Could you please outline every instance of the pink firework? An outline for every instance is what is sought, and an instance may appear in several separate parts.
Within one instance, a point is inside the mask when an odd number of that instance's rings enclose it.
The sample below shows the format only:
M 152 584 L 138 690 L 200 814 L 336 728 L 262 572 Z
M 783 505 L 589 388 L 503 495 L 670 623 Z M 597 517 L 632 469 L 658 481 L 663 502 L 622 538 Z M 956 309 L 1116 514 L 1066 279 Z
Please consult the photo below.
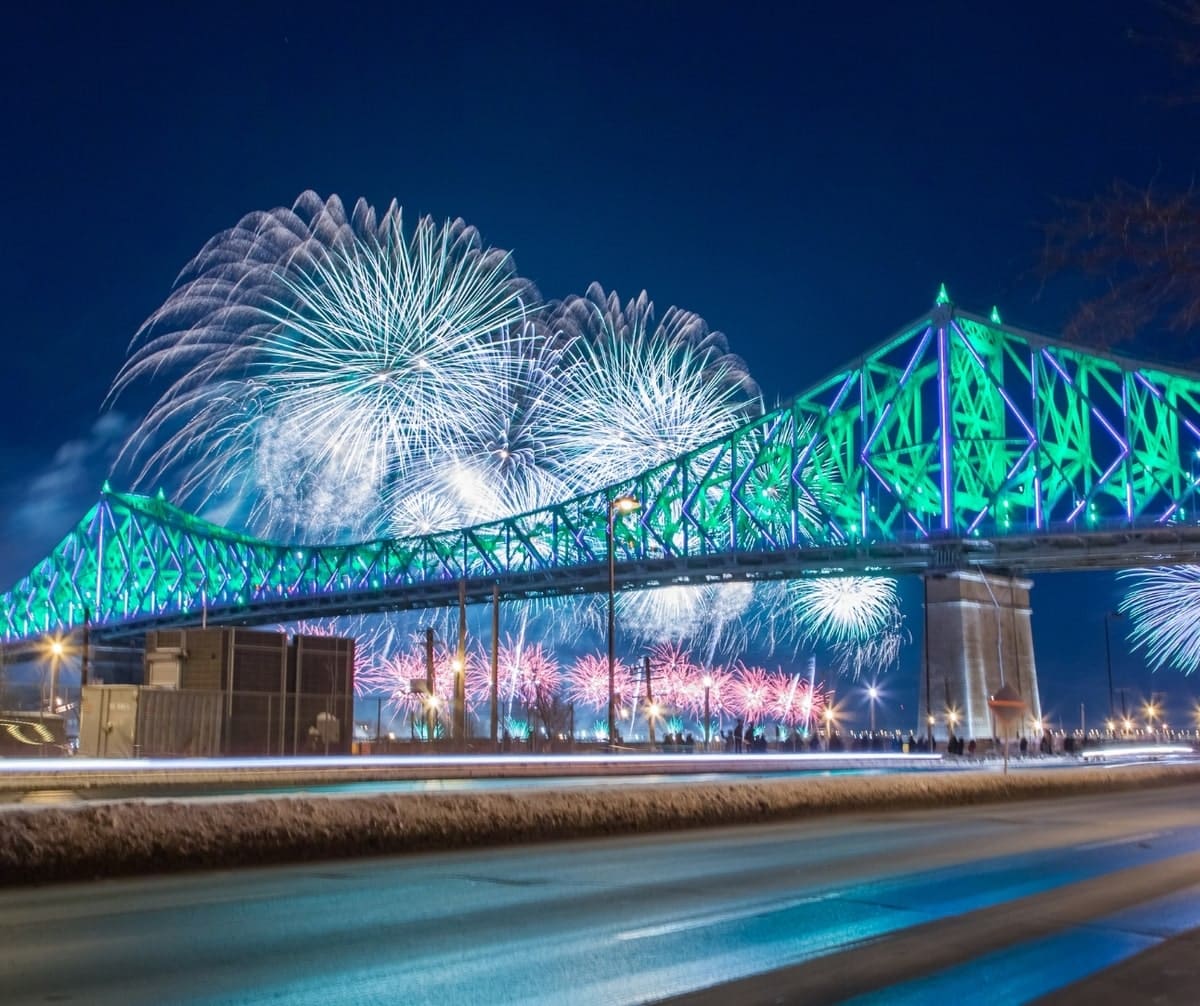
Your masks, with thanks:
M 500 695 L 503 700 L 510 701 L 515 699 L 531 705 L 557 691 L 560 684 L 560 673 L 558 661 L 539 644 L 531 644 L 511 640 L 499 649 L 499 685 Z
M 736 680 L 731 672 L 721 667 L 705 667 L 697 664 L 679 690 L 677 701 L 679 708 L 693 715 L 702 717 L 705 709 L 706 681 L 708 696 L 708 708 L 710 715 L 718 715 L 731 709 L 736 687 Z
M 739 662 L 735 669 L 735 682 L 732 689 L 732 695 L 728 704 L 731 711 L 749 722 L 759 721 L 770 712 L 773 690 L 771 676 L 762 668 L 745 666 Z
M 606 656 L 587 654 L 578 658 L 571 666 L 566 676 L 567 700 L 596 709 L 607 709 L 609 689 L 608 664 Z M 618 704 L 625 704 L 635 692 L 635 685 L 629 669 L 618 659 L 614 665 L 614 693 Z
M 399 711 L 422 711 L 423 695 L 428 676 L 424 637 L 417 635 L 410 638 L 406 651 L 385 657 L 377 657 L 361 671 L 360 686 L 365 694 L 383 695 L 390 706 Z M 468 708 L 473 709 L 490 699 L 490 676 L 485 654 L 469 650 L 466 655 L 466 685 L 465 694 Z M 453 702 L 456 672 L 456 654 L 438 645 L 434 651 L 433 690 L 443 708 L 449 708 Z
M 480 650 L 468 652 L 467 663 L 466 693 L 468 707 L 473 710 L 491 703 L 491 677 L 490 654 Z
M 808 725 L 819 720 L 824 711 L 826 700 L 821 684 L 799 675 L 789 675 L 781 670 L 772 678 L 776 679 L 771 712 L 773 716 L 782 722 L 792 726 Z
M 688 706 L 695 679 L 701 669 L 691 660 L 690 653 L 674 643 L 662 643 L 652 647 L 649 659 L 654 697 L 669 707 L 682 708 Z M 645 685 L 644 679 L 641 684 L 644 695 Z
M 294 634 L 322 637 L 347 637 L 354 639 L 355 645 L 353 688 L 355 695 L 360 697 L 386 690 L 373 687 L 372 683 L 377 676 L 376 670 L 378 665 L 387 660 L 394 643 L 394 632 L 386 620 L 359 617 L 346 619 L 318 619 L 302 620 L 290 625 L 281 624 L 277 627 L 282 632 L 290 631 Z
M 360 686 L 366 694 L 383 695 L 389 706 L 400 712 L 414 710 L 420 706 L 419 695 L 411 691 L 410 683 L 413 678 L 424 677 L 424 663 L 415 653 L 401 653 L 373 661 L 362 673 Z

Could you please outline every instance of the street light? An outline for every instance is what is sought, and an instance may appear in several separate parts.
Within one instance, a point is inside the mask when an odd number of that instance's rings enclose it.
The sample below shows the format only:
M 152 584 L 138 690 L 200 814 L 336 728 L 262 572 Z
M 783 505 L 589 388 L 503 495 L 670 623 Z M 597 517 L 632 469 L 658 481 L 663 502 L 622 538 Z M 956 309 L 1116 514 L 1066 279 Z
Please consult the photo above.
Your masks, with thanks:
M 1123 615 L 1120 611 L 1114 612 L 1110 611 L 1105 613 L 1104 620 L 1107 675 L 1109 695 L 1109 707 L 1110 719 L 1114 718 L 1115 713 L 1110 634 L 1109 624 L 1112 619 L 1123 619 Z
M 614 524 L 616 513 L 628 514 L 640 508 L 639 500 L 630 495 L 623 495 L 611 499 L 608 504 L 606 519 L 606 545 L 608 561 L 607 655 L 608 661 L 608 740 L 610 746 L 616 746 L 615 655 L 615 569 Z
M 710 745 L 711 722 L 710 711 L 710 694 L 713 683 L 713 679 L 711 675 L 705 675 L 703 679 L 704 695 L 704 736 L 705 752 L 708 753 Z
M 1144 703 L 1144 712 L 1148 722 L 1149 730 L 1151 734 L 1155 733 L 1154 721 L 1159 711 L 1157 707 L 1152 700 Z
M 831 734 L 832 726 L 835 716 L 833 708 L 827 706 L 824 711 L 823 715 L 826 723 L 826 743 L 827 749 L 831 741 Z
M 870 713 L 870 730 L 873 737 L 876 729 L 876 713 L 875 708 L 876 702 L 879 696 L 879 688 L 874 684 L 867 687 L 867 694 L 869 699 Z
M 57 712 L 58 698 L 57 694 L 60 664 L 67 652 L 67 647 L 64 639 L 59 635 L 46 641 L 45 646 L 50 665 L 49 696 L 43 696 L 43 709 L 47 704 L 51 713 Z

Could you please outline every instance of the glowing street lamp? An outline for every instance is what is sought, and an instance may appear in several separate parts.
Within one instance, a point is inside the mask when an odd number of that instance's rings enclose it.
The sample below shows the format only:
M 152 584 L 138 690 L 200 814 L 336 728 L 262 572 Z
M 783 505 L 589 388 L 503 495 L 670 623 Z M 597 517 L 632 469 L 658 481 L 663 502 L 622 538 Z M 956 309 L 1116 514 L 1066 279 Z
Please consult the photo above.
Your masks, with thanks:
M 710 705 L 710 695 L 713 682 L 712 676 L 706 674 L 703 679 L 704 695 L 704 734 L 705 752 L 709 752 L 711 728 Z
M 43 708 L 48 706 L 51 713 L 56 712 L 58 707 L 58 697 L 57 693 L 60 664 L 67 653 L 67 646 L 61 635 L 45 640 L 45 652 L 48 658 L 50 667 L 49 690 L 48 696 L 43 696 Z
M 870 711 L 870 731 L 873 736 L 876 729 L 876 713 L 875 706 L 880 693 L 878 687 L 874 684 L 867 687 Z
M 1158 707 L 1151 701 L 1144 704 L 1143 710 L 1148 722 L 1148 728 L 1151 733 L 1155 733 L 1155 727 L 1154 723 L 1155 719 L 1158 715 L 1159 711 Z
M 661 708 L 657 701 L 651 701 L 646 708 L 646 712 L 651 732 L 653 731 L 653 722 L 661 715 Z
M 831 739 L 832 726 L 835 718 L 835 714 L 834 710 L 831 706 L 827 706 L 824 711 L 823 715 L 825 720 L 826 730 L 826 737 L 827 747 Z
M 614 522 L 616 513 L 628 514 L 640 508 L 640 502 L 632 495 L 623 495 L 614 498 L 608 502 L 606 521 L 606 543 L 608 563 L 607 657 L 608 661 L 608 740 L 611 747 L 616 745 L 615 657 L 615 569 Z

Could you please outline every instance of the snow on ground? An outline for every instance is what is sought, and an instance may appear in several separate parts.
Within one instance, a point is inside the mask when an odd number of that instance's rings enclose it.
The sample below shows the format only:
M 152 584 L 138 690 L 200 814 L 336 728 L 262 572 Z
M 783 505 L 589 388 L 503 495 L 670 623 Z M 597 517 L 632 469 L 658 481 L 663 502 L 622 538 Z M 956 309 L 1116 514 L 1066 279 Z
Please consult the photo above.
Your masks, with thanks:
M 459 848 L 773 821 L 860 810 L 914 809 L 1093 793 L 1200 781 L 1200 766 L 1158 764 L 1127 767 L 1035 770 L 1005 775 L 994 773 L 915 774 L 678 784 L 584 791 L 565 789 L 499 792 L 395 794 L 333 799 L 318 797 L 271 798 L 240 802 L 118 803 L 51 809 L 14 810 L 4 815 L 0 843 L 0 886 Z

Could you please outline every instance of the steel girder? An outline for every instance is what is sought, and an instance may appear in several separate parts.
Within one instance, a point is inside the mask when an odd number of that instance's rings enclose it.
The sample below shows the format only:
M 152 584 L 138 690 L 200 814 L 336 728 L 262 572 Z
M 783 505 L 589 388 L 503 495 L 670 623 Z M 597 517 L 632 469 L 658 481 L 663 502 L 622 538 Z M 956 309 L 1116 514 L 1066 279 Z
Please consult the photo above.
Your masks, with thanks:
M 941 296 L 931 312 L 806 393 L 723 438 L 633 478 L 532 513 L 429 536 L 332 546 L 289 545 L 264 541 L 203 521 L 164 500 L 104 490 L 100 501 L 47 558 L 0 600 L 0 631 L 8 641 L 89 624 L 109 637 L 207 618 L 214 623 L 247 623 L 316 614 L 455 604 L 458 580 L 467 580 L 471 599 L 483 600 L 498 582 L 506 598 L 593 592 L 607 588 L 606 522 L 610 499 L 626 493 L 638 497 L 643 509 L 615 520 L 614 548 L 622 587 L 881 570 L 899 572 L 969 565 L 1024 569 L 1111 568 L 1143 562 L 1196 561 L 1200 554 L 1200 376 L 1085 350 L 958 310 Z

